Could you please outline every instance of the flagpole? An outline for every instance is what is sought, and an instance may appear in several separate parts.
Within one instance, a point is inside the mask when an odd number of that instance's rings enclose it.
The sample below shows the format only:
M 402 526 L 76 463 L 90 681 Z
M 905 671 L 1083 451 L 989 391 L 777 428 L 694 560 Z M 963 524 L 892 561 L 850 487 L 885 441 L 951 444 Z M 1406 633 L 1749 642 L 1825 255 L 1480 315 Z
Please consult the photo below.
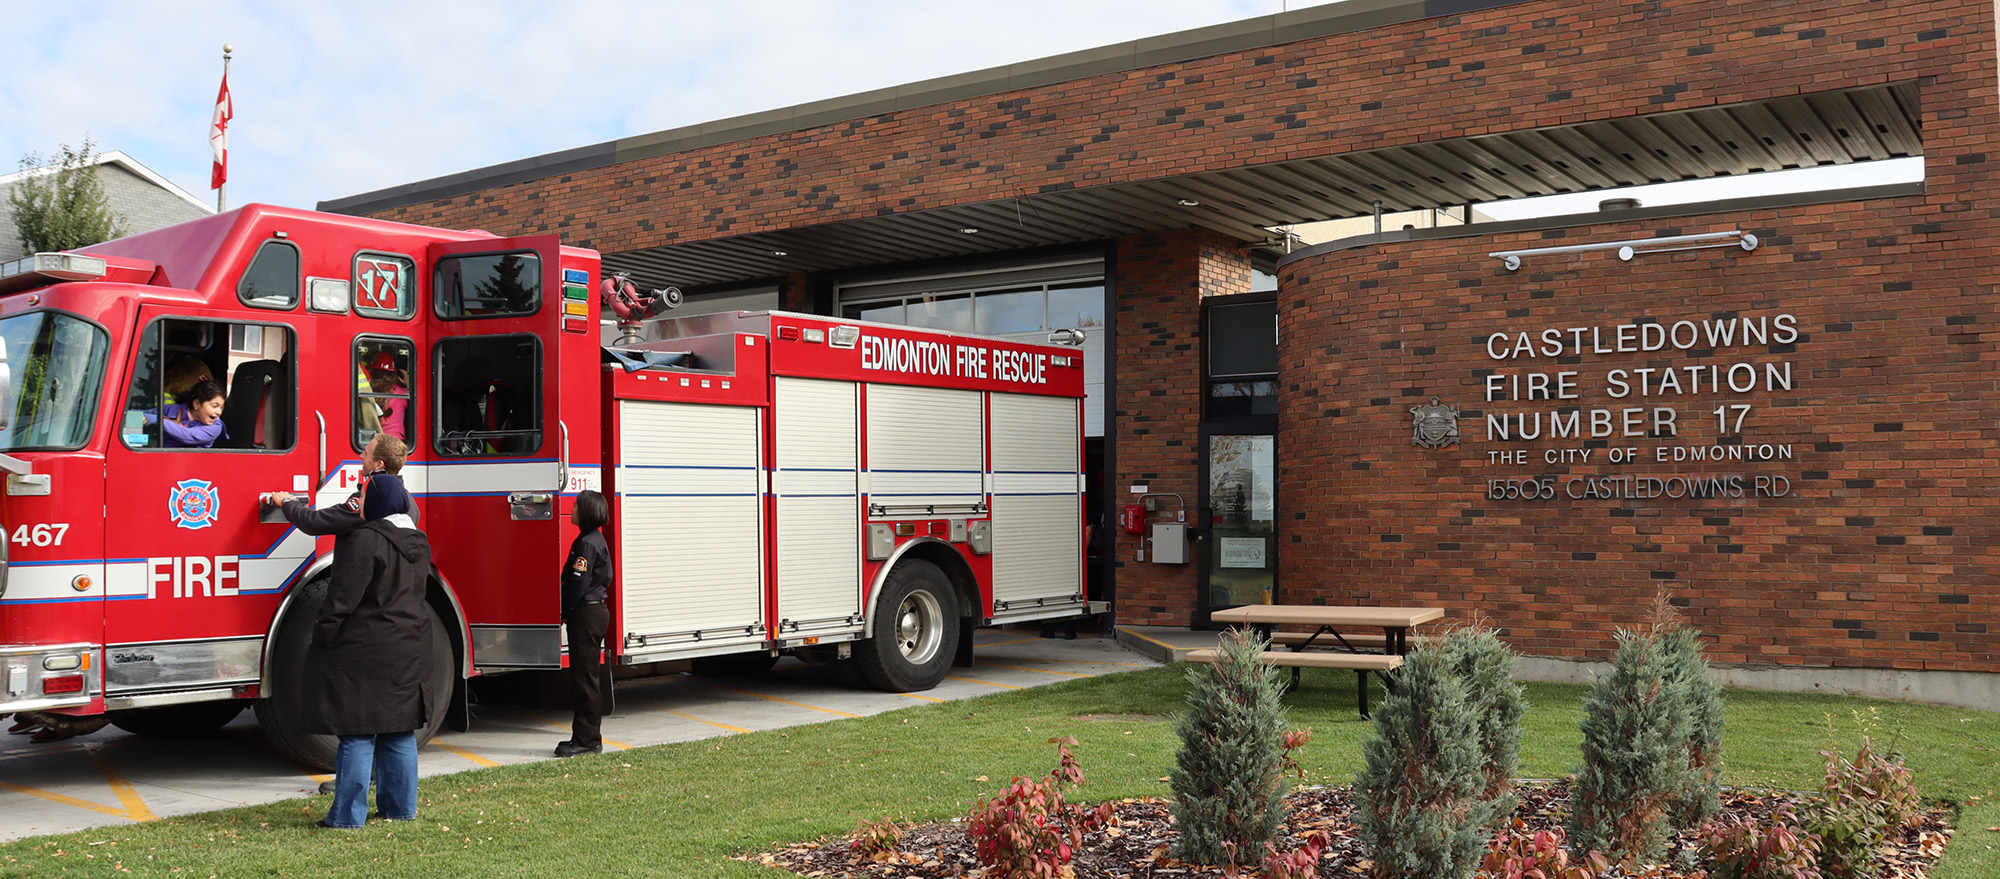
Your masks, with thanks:
M 222 184 L 217 187 L 217 213 L 222 213 L 226 208 L 226 177 Z M 226 84 L 233 50 L 233 45 L 226 43 L 223 48 L 224 70 L 223 80 Z

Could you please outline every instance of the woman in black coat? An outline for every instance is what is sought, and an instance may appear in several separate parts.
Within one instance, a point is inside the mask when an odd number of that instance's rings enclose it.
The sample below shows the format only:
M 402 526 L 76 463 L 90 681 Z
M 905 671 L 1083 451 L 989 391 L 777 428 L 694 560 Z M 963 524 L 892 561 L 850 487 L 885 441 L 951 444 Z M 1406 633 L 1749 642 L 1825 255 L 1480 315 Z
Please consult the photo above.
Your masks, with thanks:
M 370 778 L 376 781 L 378 814 L 392 820 L 415 820 L 417 805 L 417 763 L 415 731 L 423 727 L 440 695 L 429 691 L 432 624 L 423 598 L 431 560 L 428 540 L 410 519 L 411 502 L 398 477 L 380 472 L 368 478 L 362 492 L 362 526 L 349 534 L 335 556 L 329 584 L 305 658 L 303 730 L 339 736 L 335 799 L 321 827 L 352 828 L 365 825 Z

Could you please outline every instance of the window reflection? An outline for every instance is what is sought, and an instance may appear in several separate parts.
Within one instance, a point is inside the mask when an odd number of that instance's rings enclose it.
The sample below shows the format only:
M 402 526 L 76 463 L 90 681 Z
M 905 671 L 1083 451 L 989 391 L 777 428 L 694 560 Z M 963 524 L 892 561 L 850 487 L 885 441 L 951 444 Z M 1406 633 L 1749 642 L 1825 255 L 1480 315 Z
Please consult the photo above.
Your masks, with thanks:
M 1038 288 L 1033 290 L 1003 291 L 980 294 L 977 302 L 978 332 L 985 334 L 999 334 L 1034 331 L 1045 328 L 1043 309 L 1043 291 Z
M 972 298 L 968 293 L 950 296 L 926 296 L 908 301 L 905 322 L 911 326 L 955 332 L 972 332 L 974 327 Z

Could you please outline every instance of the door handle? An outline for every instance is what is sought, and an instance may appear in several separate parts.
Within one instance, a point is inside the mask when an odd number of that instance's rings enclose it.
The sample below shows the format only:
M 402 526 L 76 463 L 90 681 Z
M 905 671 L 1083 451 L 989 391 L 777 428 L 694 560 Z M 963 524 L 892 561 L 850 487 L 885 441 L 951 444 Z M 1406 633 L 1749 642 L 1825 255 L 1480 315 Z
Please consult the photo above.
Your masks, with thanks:
M 552 492 L 527 491 L 525 492 L 511 492 L 507 497 L 510 519 L 516 521 L 539 521 L 552 519 L 556 494 Z
M 568 490 L 568 475 L 570 456 L 570 438 L 566 423 L 559 419 L 558 424 L 560 435 L 560 455 L 558 463 L 558 477 L 556 489 L 556 493 L 560 495 Z

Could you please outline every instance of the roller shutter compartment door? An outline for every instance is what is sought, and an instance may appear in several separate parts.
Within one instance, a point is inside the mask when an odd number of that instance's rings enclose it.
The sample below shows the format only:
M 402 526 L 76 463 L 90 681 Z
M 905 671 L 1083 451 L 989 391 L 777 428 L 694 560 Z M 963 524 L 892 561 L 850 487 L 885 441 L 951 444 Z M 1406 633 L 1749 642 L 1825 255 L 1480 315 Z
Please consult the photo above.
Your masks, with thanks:
M 996 619 L 1029 614 L 1045 616 L 1048 608 L 1079 606 L 1082 602 L 1081 561 L 1082 546 L 1078 401 L 1072 398 L 992 393 L 993 577 Z
M 621 400 L 619 491 L 622 509 L 618 547 L 627 656 L 647 659 L 718 652 L 715 647 L 764 641 L 759 413 L 757 408 Z
M 877 519 L 902 519 L 969 514 L 984 501 L 981 392 L 897 385 L 871 384 L 867 390 L 867 437 L 870 504 L 883 510 L 870 516 Z
M 776 568 L 780 638 L 859 632 L 862 624 L 860 569 L 860 497 L 858 489 L 857 386 L 851 382 L 778 377 L 775 381 L 775 468 L 771 487 L 776 499 Z

